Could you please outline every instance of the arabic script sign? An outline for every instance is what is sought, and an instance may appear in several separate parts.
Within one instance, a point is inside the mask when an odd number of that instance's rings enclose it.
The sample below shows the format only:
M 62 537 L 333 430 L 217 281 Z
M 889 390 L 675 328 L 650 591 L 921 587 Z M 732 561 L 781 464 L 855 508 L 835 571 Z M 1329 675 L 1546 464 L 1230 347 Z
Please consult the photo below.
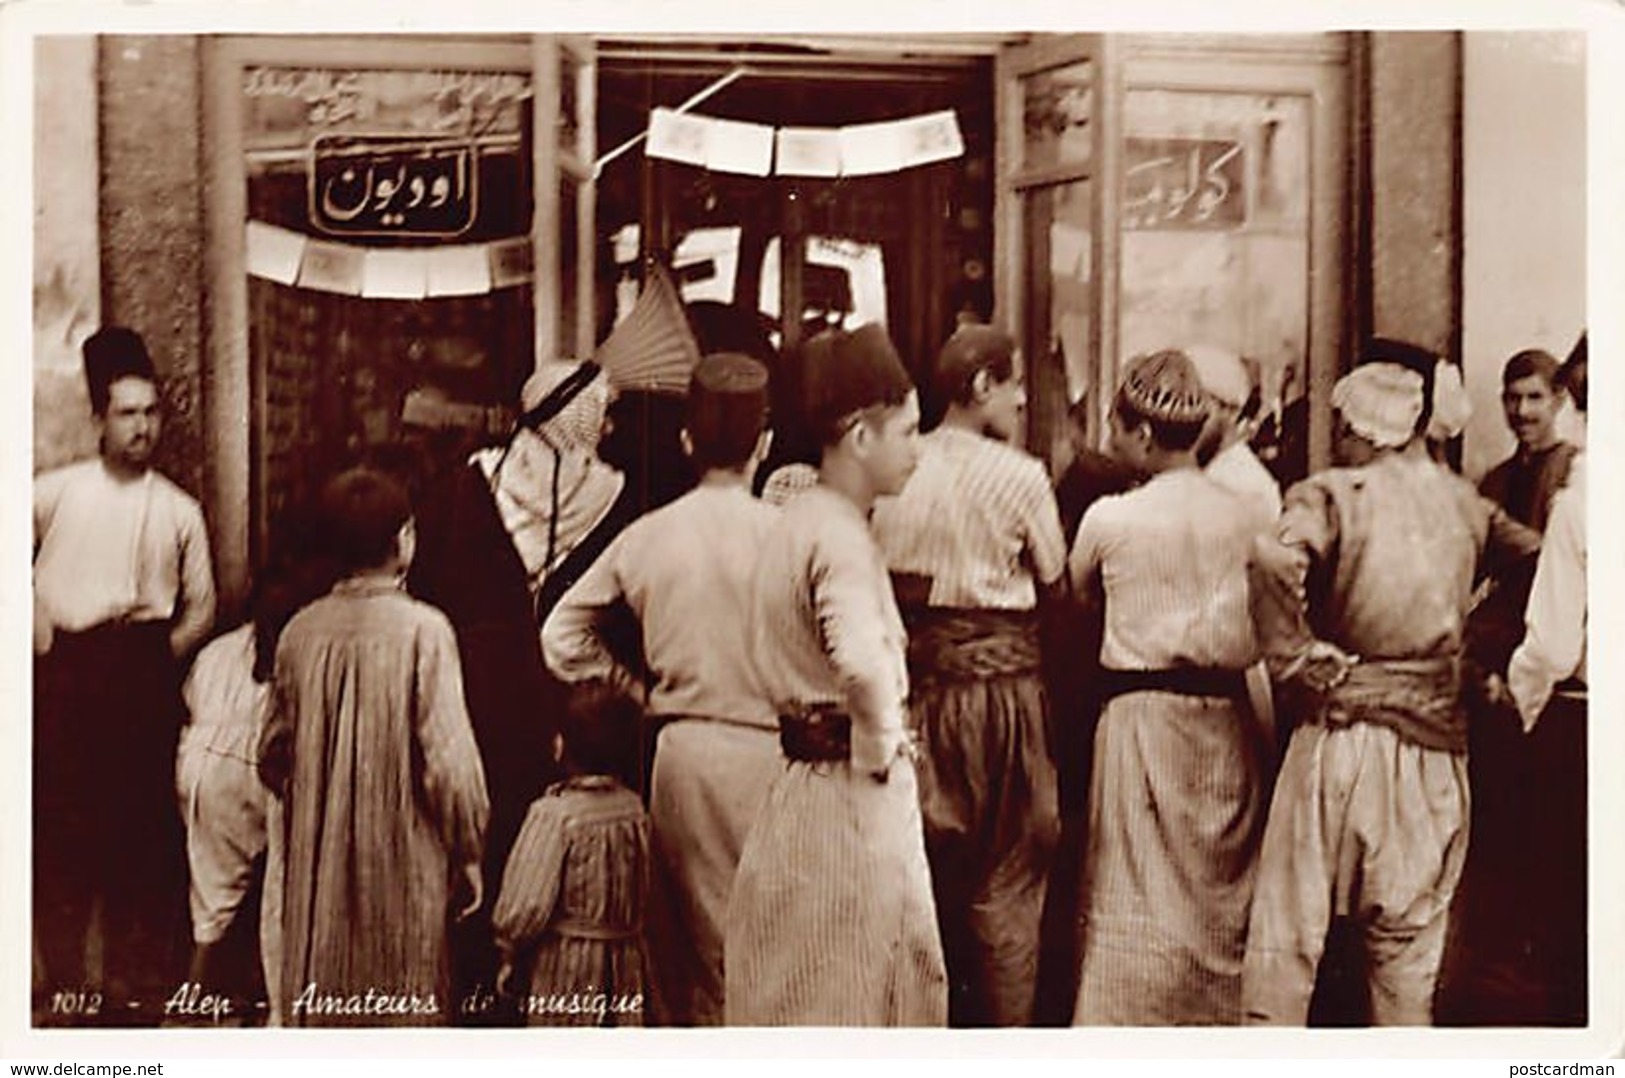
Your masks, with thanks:
M 1126 229 L 1233 229 L 1245 224 L 1247 213 L 1243 146 L 1238 141 L 1228 140 L 1127 138 L 1122 213 Z
M 325 233 L 352 236 L 456 236 L 470 228 L 477 212 L 477 174 L 474 148 L 469 142 L 396 136 L 348 135 L 317 137 L 312 144 L 309 174 L 309 209 L 312 225 Z

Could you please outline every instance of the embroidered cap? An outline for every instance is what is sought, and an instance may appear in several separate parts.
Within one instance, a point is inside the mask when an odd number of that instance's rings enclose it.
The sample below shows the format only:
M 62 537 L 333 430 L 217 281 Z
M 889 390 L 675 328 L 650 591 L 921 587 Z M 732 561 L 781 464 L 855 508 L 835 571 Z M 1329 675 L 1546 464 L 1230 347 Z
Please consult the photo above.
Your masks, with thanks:
M 1405 445 L 1415 434 L 1424 403 L 1423 377 L 1414 370 L 1394 363 L 1376 362 L 1358 366 L 1333 386 L 1332 407 L 1340 413 L 1355 433 L 1378 447 L 1395 448 Z
M 1119 389 L 1120 395 L 1135 411 L 1149 419 L 1173 423 L 1202 423 L 1210 414 L 1209 400 L 1195 366 L 1185 353 L 1170 349 L 1135 357 L 1129 364 Z

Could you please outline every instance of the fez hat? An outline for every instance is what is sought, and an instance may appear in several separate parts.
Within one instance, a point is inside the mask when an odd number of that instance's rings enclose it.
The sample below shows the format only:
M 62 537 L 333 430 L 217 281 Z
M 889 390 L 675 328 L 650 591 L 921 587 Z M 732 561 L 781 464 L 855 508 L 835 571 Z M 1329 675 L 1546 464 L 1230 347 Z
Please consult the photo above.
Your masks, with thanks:
M 1423 378 L 1419 372 L 1405 365 L 1385 362 L 1372 362 L 1358 366 L 1333 386 L 1332 404 L 1356 434 L 1378 447 L 1395 448 L 1403 446 L 1416 435 L 1425 401 Z
M 933 392 L 943 405 L 957 399 L 974 375 L 983 370 L 1002 366 L 1007 367 L 1013 362 L 1015 343 L 1009 335 L 991 326 L 972 324 L 959 327 L 949 338 L 939 354 L 932 383 Z
M 825 430 L 843 417 L 872 406 L 900 404 L 915 387 L 885 330 L 872 322 L 852 331 L 837 329 L 820 334 L 803 347 L 805 412 L 814 429 Z
M 753 439 L 759 436 L 767 416 L 769 374 L 764 364 L 744 354 L 733 352 L 721 352 L 703 356 L 693 371 L 687 398 L 685 422 L 692 436 L 702 439 L 725 437 L 730 433 Z
M 1177 350 L 1163 350 L 1136 357 L 1130 361 L 1119 389 L 1120 396 L 1136 412 L 1150 420 L 1179 424 L 1205 423 L 1210 411 L 1207 392 L 1203 387 L 1195 366 L 1185 353 Z
M 98 411 L 105 405 L 111 384 L 124 377 L 134 377 L 157 382 L 156 372 L 144 341 L 137 331 L 122 326 L 110 325 L 99 329 L 85 340 L 81 348 L 85 377 L 90 397 Z

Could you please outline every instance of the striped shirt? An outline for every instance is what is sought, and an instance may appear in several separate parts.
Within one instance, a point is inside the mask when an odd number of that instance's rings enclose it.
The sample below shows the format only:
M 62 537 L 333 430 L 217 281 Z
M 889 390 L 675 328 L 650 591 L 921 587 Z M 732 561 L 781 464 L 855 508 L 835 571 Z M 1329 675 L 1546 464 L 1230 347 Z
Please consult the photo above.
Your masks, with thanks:
M 906 634 L 883 560 L 855 503 L 820 484 L 788 503 L 762 543 L 753 584 L 749 638 L 752 660 L 766 696 L 780 712 L 832 705 L 853 712 L 851 764 L 866 771 L 887 769 L 906 739 L 904 715 L 909 686 L 906 662 Z
M 646 659 L 653 682 L 649 703 L 650 714 L 704 716 L 775 728 L 775 715 L 763 695 L 747 656 L 744 636 L 757 554 L 779 511 L 752 497 L 744 486 L 702 486 L 631 524 L 563 597 L 543 625 L 542 643 L 546 661 L 555 675 L 569 682 L 610 675 L 616 665 L 600 629 L 613 607 L 624 600 L 638 620 Z
M 1186 467 L 1161 473 L 1134 491 L 1101 499 L 1085 514 L 1069 562 L 1073 586 L 1082 595 L 1105 596 L 1105 625 L 1100 660 L 1109 669 L 1158 670 L 1182 664 L 1240 669 L 1256 659 L 1248 596 L 1247 561 L 1253 539 L 1268 526 L 1257 505 L 1229 491 L 1203 472 Z
M 1042 464 L 1028 453 L 976 433 L 953 427 L 941 427 L 922 438 L 918 467 L 899 496 L 878 501 L 872 519 L 873 531 L 890 570 L 931 578 L 930 605 L 934 607 L 1013 610 L 1031 610 L 1037 603 L 1036 581 L 1047 586 L 1059 580 L 1066 567 L 1066 550 L 1056 500 Z

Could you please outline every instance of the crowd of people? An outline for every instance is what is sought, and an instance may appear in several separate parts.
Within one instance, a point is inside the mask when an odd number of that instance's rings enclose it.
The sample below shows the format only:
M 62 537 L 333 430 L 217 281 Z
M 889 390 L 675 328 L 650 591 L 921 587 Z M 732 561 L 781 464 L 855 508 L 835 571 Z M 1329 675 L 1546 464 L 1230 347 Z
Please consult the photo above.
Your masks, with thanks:
M 248 621 L 213 638 L 216 600 L 203 510 L 152 466 L 161 422 L 156 370 L 138 333 L 107 326 L 83 346 L 100 456 L 35 479 L 33 913 L 38 1024 L 955 1026 L 1308 1024 L 1334 925 L 1348 929 L 1365 1022 L 1585 1024 L 1585 454 L 1556 433 L 1562 400 L 1586 410 L 1585 337 L 1565 362 L 1528 350 L 1506 363 L 1503 402 L 1519 450 L 1475 488 L 1447 463 L 1468 412 L 1456 367 L 1407 342 L 1374 340 L 1332 390 L 1334 465 L 1282 490 L 1248 445 L 1261 412 L 1258 366 L 1227 350 L 1193 343 L 1126 362 L 1109 411 L 1109 453 L 1081 444 L 1059 481 L 1020 445 L 1027 397 L 1015 342 L 984 324 L 956 329 L 917 386 L 883 329 L 822 332 L 798 350 L 793 395 L 769 356 L 711 349 L 692 371 L 679 440 L 694 482 L 656 508 L 600 452 L 612 391 L 595 362 L 545 361 L 523 387 L 514 430 L 422 489 L 378 466 L 349 467 L 325 484 L 316 513 L 320 553 L 270 561 L 254 579 Z M 775 460 L 774 435 L 789 425 L 810 453 Z M 172 943 L 189 911 L 190 964 Z

